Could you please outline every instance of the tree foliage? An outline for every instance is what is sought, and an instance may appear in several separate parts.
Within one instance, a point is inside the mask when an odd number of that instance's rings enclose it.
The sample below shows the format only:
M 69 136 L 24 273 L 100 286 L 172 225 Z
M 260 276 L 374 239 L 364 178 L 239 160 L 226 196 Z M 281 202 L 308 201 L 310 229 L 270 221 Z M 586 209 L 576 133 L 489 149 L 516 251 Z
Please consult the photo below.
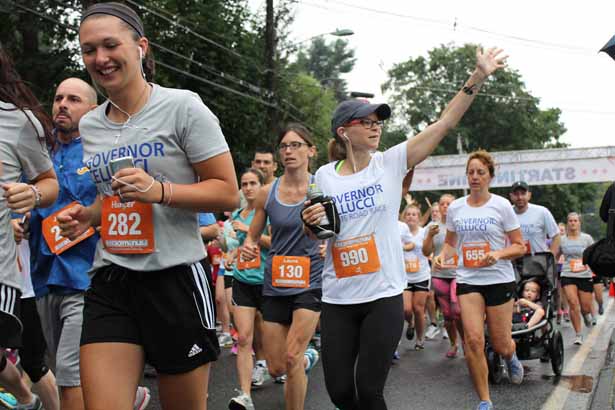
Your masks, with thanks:
M 155 82 L 163 86 L 187 89 L 197 92 L 216 115 L 229 144 L 238 170 L 248 165 L 257 146 L 273 145 L 277 138 L 267 126 L 267 107 L 274 106 L 281 124 L 291 121 L 304 122 L 322 141 L 329 133 L 325 124 L 329 119 L 335 99 L 331 93 L 321 89 L 319 82 L 306 73 L 301 74 L 289 68 L 288 60 L 278 59 L 276 68 L 278 76 L 283 79 L 272 95 L 265 87 L 265 48 L 264 29 L 265 21 L 263 12 L 252 13 L 246 0 L 123 0 L 140 15 L 157 62 Z M 81 62 L 76 29 L 82 9 L 100 0 L 0 0 L 0 14 L 4 23 L 0 28 L 0 40 L 14 58 L 19 72 L 30 85 L 50 111 L 53 93 L 59 82 L 70 76 L 76 76 L 89 80 Z M 280 37 L 284 37 L 292 18 L 293 1 L 289 0 L 276 1 L 276 22 Z
M 508 68 L 496 72 L 484 85 L 470 108 L 452 134 L 446 137 L 436 150 L 435 155 L 458 153 L 456 137 L 461 137 L 463 151 L 468 152 L 481 148 L 491 151 L 501 151 L 565 147 L 559 138 L 566 130 L 560 119 L 560 110 L 556 108 L 543 110 L 539 106 L 540 100 L 528 91 L 519 72 Z M 394 66 L 389 72 L 389 78 L 382 89 L 389 94 L 396 118 L 383 135 L 385 145 L 390 146 L 405 139 L 406 135 L 420 132 L 429 124 L 435 122 L 448 103 L 464 84 L 475 67 L 477 45 L 467 44 L 461 47 L 445 45 L 430 50 L 427 55 L 409 59 Z M 576 184 L 532 187 L 534 202 L 549 206 L 557 220 L 563 220 L 569 211 L 583 209 L 584 204 L 591 203 L 596 194 L 596 184 Z M 440 193 L 417 193 L 419 201 L 426 196 L 436 201 Z M 495 189 L 495 192 L 508 197 L 508 189 Z
M 301 49 L 297 55 L 297 59 L 292 68 L 309 74 L 321 82 L 322 86 L 334 90 L 335 96 L 338 101 L 342 101 L 348 98 L 347 83 L 341 76 L 352 71 L 356 60 L 354 56 L 354 50 L 348 48 L 348 42 L 342 39 L 338 39 L 331 43 L 327 43 L 323 37 L 315 37 L 307 49 Z

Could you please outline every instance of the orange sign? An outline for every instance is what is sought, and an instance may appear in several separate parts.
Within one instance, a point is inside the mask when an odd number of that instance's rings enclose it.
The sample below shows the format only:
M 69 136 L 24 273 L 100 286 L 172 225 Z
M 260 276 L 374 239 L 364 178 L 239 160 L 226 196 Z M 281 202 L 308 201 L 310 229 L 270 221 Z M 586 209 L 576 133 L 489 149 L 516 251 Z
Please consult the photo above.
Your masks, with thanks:
M 308 288 L 310 280 L 310 270 L 311 262 L 309 257 L 305 256 L 291 256 L 275 255 L 272 260 L 272 284 L 274 287 L 295 288 Z
M 104 247 L 108 252 L 118 254 L 146 254 L 154 252 L 155 248 L 154 235 L 153 213 L 152 204 L 134 201 L 122 203 L 118 196 L 109 196 L 104 198 L 102 207 L 101 224 L 101 235 Z
M 337 278 L 343 278 L 372 273 L 376 272 L 380 270 L 380 261 L 373 234 L 335 242 L 332 248 L 332 252 L 333 262 Z
M 92 236 L 96 231 L 91 227 L 74 240 L 64 237 L 60 234 L 61 230 L 57 221 L 57 215 L 62 212 L 78 204 L 78 202 L 74 201 L 46 218 L 42 222 L 42 234 L 51 252 L 56 255 L 59 255 L 86 239 Z
M 457 268 L 459 263 L 459 259 L 458 255 L 455 255 L 451 258 L 450 258 L 442 263 L 441 267 L 443 268 L 441 269 L 453 269 Z
M 260 268 L 261 264 L 261 260 L 260 247 L 258 250 L 257 257 L 251 260 L 244 260 L 241 255 L 242 249 L 241 247 L 237 249 L 237 269 L 240 270 L 252 269 L 256 269 Z
M 406 259 L 405 262 L 405 269 L 406 273 L 415 273 L 419 271 L 420 269 L 420 263 L 417 257 L 414 259 Z
M 490 246 L 488 242 L 470 242 L 462 244 L 462 249 L 464 260 L 464 266 L 467 268 L 479 268 L 484 266 L 481 260 L 486 254 L 490 252 Z
M 587 269 L 584 264 L 583 265 L 582 259 L 571 259 L 570 262 L 570 270 L 573 272 L 582 272 L 586 270 Z

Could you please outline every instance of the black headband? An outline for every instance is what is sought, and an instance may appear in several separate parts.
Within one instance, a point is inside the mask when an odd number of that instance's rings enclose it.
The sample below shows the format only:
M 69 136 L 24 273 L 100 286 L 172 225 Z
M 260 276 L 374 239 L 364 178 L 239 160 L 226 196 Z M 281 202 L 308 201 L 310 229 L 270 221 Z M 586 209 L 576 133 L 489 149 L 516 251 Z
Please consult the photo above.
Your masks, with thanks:
M 142 21 L 133 9 L 123 4 L 115 2 L 109 2 L 107 3 L 97 3 L 88 8 L 81 17 L 81 23 L 90 16 L 96 14 L 101 14 L 110 15 L 119 18 L 133 28 L 138 33 L 140 37 L 144 37 L 144 30 Z

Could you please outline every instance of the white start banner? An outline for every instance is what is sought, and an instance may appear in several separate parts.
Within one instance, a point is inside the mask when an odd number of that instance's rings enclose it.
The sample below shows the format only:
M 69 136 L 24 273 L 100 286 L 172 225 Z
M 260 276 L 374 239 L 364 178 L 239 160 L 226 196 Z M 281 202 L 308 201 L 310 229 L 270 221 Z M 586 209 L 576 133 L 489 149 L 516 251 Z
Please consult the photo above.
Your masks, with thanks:
M 535 185 L 567 184 L 615 181 L 615 147 L 592 148 L 548 149 L 510 152 L 491 152 L 496 162 L 495 176 L 491 184 L 492 187 L 507 187 L 520 180 L 527 182 L 530 186 Z M 416 167 L 410 191 L 431 191 L 467 189 L 468 185 L 465 170 L 468 154 L 430 157 Z

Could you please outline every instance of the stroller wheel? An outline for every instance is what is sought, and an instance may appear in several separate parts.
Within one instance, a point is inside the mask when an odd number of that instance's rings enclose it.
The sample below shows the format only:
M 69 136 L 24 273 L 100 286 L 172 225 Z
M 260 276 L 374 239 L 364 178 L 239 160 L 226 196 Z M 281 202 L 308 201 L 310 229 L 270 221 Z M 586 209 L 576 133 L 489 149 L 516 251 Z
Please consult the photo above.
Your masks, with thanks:
M 555 331 L 551 340 L 550 347 L 550 354 L 552 369 L 556 376 L 558 376 L 562 374 L 564 363 L 564 356 L 563 337 L 559 331 Z
M 505 363 L 502 357 L 498 354 L 491 348 L 487 348 L 486 353 L 488 365 L 489 375 L 489 380 L 494 384 L 500 384 L 504 377 L 504 373 Z

